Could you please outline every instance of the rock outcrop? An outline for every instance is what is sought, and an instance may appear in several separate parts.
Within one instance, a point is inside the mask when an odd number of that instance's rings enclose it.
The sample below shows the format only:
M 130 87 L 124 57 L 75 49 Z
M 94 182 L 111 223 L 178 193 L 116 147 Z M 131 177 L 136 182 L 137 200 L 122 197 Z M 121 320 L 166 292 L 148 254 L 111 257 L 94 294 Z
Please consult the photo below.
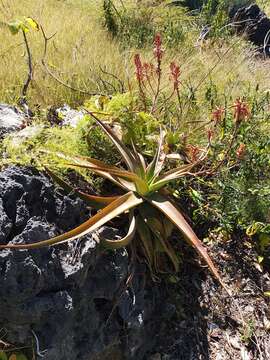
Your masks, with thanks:
M 25 114 L 21 111 L 15 107 L 10 105 L 4 104 L 0 104 L 0 139 L 4 137 L 5 134 L 21 129 L 24 125 L 26 120 L 25 119 Z
M 126 284 L 131 269 L 126 249 L 106 252 L 99 248 L 96 241 L 105 232 L 111 232 L 117 237 L 118 231 L 104 226 L 100 231 L 73 242 L 54 247 L 31 250 L 0 250 L 0 327 L 6 331 L 5 341 L 18 345 L 31 345 L 33 339 L 37 352 L 47 350 L 42 353 L 44 360 L 56 360 L 128 359 L 142 359 L 148 351 L 154 346 L 156 329 L 154 319 L 161 297 L 153 284 L 149 289 L 145 284 L 145 268 L 136 270 L 132 280 Z M 48 238 L 76 226 L 92 213 L 80 199 L 68 196 L 54 186 L 46 176 L 31 168 L 11 167 L 0 172 L 0 243 L 28 243 Z
M 235 23 L 235 28 L 238 33 L 244 33 L 248 40 L 258 47 L 268 55 L 270 54 L 270 20 L 257 4 L 252 4 L 252 5 L 245 7 L 240 8 L 235 14 L 233 18 L 233 22 Z

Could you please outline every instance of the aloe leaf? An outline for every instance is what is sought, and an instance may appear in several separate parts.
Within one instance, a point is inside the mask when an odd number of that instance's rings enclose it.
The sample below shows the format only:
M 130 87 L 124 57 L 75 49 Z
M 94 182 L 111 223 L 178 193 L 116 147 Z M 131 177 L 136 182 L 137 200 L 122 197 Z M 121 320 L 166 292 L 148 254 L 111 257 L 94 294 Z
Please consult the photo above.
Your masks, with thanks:
M 163 151 L 164 131 L 160 130 L 160 135 L 158 147 L 154 157 L 152 161 L 148 166 L 146 172 L 147 170 L 147 177 L 148 181 L 152 181 L 154 177 L 158 176 L 159 174 L 162 169 L 166 157 Z
M 168 230 L 169 229 L 165 228 L 161 213 L 155 208 L 144 202 L 139 208 L 140 213 L 144 218 L 147 225 L 151 230 L 156 237 L 160 244 L 162 249 L 168 256 L 171 260 L 173 264 L 176 273 L 179 269 L 179 260 L 173 248 L 167 240 L 168 238 Z
M 83 109 L 94 118 L 98 124 L 100 126 L 117 148 L 119 152 L 125 161 L 127 166 L 128 166 L 129 170 L 134 171 L 136 168 L 137 164 L 132 153 L 131 152 L 124 144 L 115 134 L 108 125 L 104 123 L 99 119 L 91 112 L 87 111 L 89 110 Z
M 150 184 L 149 188 L 151 192 L 157 191 L 158 190 L 165 186 L 170 182 L 178 179 L 188 174 L 191 169 L 193 168 L 194 164 L 190 164 L 192 165 L 185 165 L 175 169 L 169 171 L 161 176 Z
M 137 166 L 135 170 L 136 173 L 140 175 L 138 176 L 144 177 L 146 172 L 146 166 L 145 161 L 142 155 L 138 152 L 132 139 L 131 138 L 131 142 L 133 150 L 133 154 L 135 161 L 136 159 Z
M 64 180 L 49 169 L 46 166 L 45 169 L 48 174 L 52 179 L 55 182 L 67 192 L 69 193 L 72 192 L 82 199 L 83 200 L 92 207 L 96 209 L 101 209 L 116 200 L 120 196 L 101 196 L 91 195 L 81 191 L 75 188 L 69 184 Z
M 163 180 L 168 179 L 175 177 L 180 176 L 185 173 L 190 171 L 194 166 L 198 164 L 199 163 L 193 163 L 191 164 L 185 164 L 180 166 L 176 168 L 174 168 L 166 172 L 159 177 L 159 180 Z
M 67 165 L 77 167 L 86 168 L 98 174 L 115 182 L 117 181 L 117 184 L 122 187 L 129 191 L 137 191 L 144 194 L 148 192 L 148 186 L 146 181 L 133 172 L 128 171 L 120 169 L 114 166 L 110 166 L 91 158 L 85 158 L 76 156 L 72 157 L 69 156 L 68 159 L 75 162 Z
M 196 235 L 179 210 L 165 197 L 160 194 L 156 193 L 149 195 L 146 199 L 149 203 L 160 210 L 164 215 L 168 217 L 171 222 L 181 231 L 185 238 L 187 242 L 193 246 L 198 253 L 204 260 L 215 277 L 226 290 L 228 291 L 219 274 L 212 260 L 208 254 L 206 249 L 202 243 Z
M 148 263 L 151 270 L 154 262 L 154 250 L 152 236 L 151 232 L 149 228 L 145 222 L 145 220 L 142 215 L 139 214 L 137 217 L 137 231 L 144 250 L 145 256 L 148 262 Z
M 61 153 L 58 153 L 58 156 L 62 156 L 62 157 L 67 159 L 80 164 L 89 165 L 95 167 L 101 167 L 109 171 L 110 170 L 119 170 L 119 168 L 113 165 L 109 165 L 105 163 L 102 161 L 89 157 L 77 155 L 73 156 L 67 156 Z
M 76 167 L 80 167 L 88 169 L 94 172 L 106 172 L 113 176 L 119 177 L 124 179 L 129 180 L 135 183 L 137 181 L 141 181 L 141 179 L 134 173 L 116 168 L 108 169 L 106 167 L 102 167 L 94 166 L 83 164 L 84 165 L 79 164 L 75 164 L 69 163 L 67 165 Z
M 122 238 L 118 240 L 111 240 L 103 238 L 101 240 L 101 244 L 108 248 L 112 249 L 116 249 L 121 248 L 126 246 L 131 242 L 135 235 L 136 231 L 136 219 L 134 215 L 134 211 L 131 210 L 130 213 L 130 220 L 129 227 L 127 235 Z
M 86 168 L 91 171 L 98 174 L 105 173 L 109 175 L 118 181 L 118 183 L 124 185 L 121 187 L 125 187 L 128 190 L 132 191 L 136 191 L 141 194 L 146 194 L 149 190 L 147 183 L 147 182 L 134 173 L 118 169 L 106 170 L 106 168 L 98 167 L 93 167 L 89 165 L 71 164 L 67 164 L 70 166 Z M 108 175 L 107 178 L 109 178 Z
M 109 180 L 125 190 L 132 191 L 136 191 L 135 186 L 131 183 L 123 181 L 120 182 L 116 177 L 109 174 L 107 170 L 105 171 L 99 171 L 97 170 L 94 172 L 104 178 Z M 86 168 L 89 164 L 90 167 L 89 160 L 90 158 L 88 158 L 77 156 L 69 156 L 62 153 L 56 153 L 56 155 L 67 160 L 68 161 L 73 161 L 74 163 L 69 166 L 76 167 Z M 101 162 L 102 164 L 106 166 L 106 165 Z M 94 160 L 94 159 L 90 159 L 92 160 Z
M 100 211 L 95 215 L 85 222 L 77 227 L 63 234 L 44 241 L 40 241 L 36 243 L 26 244 L 14 244 L 0 245 L 0 249 L 10 248 L 21 249 L 27 249 L 40 248 L 45 246 L 49 246 L 63 243 L 65 242 L 74 240 L 88 234 L 124 212 L 135 207 L 143 202 L 143 199 L 137 196 L 132 192 L 130 192 L 120 197 Z
M 146 163 L 144 158 L 142 154 L 138 152 L 137 153 L 139 158 L 143 169 L 145 175 L 146 169 Z

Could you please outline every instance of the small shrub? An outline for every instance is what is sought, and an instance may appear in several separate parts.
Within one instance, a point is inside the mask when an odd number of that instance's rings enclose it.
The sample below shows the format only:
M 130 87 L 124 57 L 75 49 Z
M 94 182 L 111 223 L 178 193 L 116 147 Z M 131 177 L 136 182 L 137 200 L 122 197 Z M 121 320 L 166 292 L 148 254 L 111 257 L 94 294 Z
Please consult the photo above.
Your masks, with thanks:
M 105 25 L 107 29 L 112 35 L 112 36 L 116 36 L 118 32 L 118 27 L 117 22 L 115 18 L 115 12 L 112 1 L 110 0 L 104 0 L 103 4 L 103 8 L 104 14 Z
M 108 11 L 108 4 L 104 10 L 105 26 L 110 33 L 120 41 L 123 48 L 142 48 L 151 45 L 153 39 L 156 33 L 160 32 L 167 46 L 174 49 L 179 48 L 187 36 L 189 36 L 191 32 L 191 28 L 190 24 L 192 19 L 187 16 L 183 8 L 172 8 L 161 5 L 156 7 L 148 5 L 140 4 L 140 6 L 129 6 L 122 8 L 116 9 L 116 7 L 111 5 Z M 103 3 L 108 3 L 107 0 Z

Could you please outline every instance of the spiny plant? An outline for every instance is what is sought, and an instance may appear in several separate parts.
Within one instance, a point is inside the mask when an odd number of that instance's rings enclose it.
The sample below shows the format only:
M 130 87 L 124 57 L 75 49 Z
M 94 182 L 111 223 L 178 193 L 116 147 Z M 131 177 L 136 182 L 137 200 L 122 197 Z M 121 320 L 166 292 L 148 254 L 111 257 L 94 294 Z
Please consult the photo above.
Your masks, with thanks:
M 181 231 L 188 243 L 192 245 L 207 264 L 215 278 L 225 287 L 214 264 L 202 243 L 196 235 L 175 203 L 171 194 L 164 187 L 172 181 L 191 174 L 191 170 L 203 160 L 205 154 L 195 162 L 183 165 L 167 171 L 163 172 L 166 156 L 163 150 L 163 143 L 164 133 L 161 129 L 159 144 L 153 159 L 147 166 L 145 159 L 136 149 L 134 143 L 132 151 L 118 138 L 108 125 L 97 118 L 94 114 L 90 113 L 97 123 L 114 144 L 125 162 L 127 170 L 119 167 L 108 165 L 101 161 L 92 158 L 76 156 L 69 157 L 63 154 L 58 154 L 67 160 L 72 167 L 86 168 L 112 182 L 124 190 L 126 194 L 112 197 L 94 196 L 80 192 L 78 193 L 94 207 L 101 209 L 87 221 L 75 228 L 63 234 L 44 241 L 28 244 L 14 244 L 0 245 L 0 249 L 10 248 L 17 249 L 32 249 L 59 244 L 79 238 L 92 232 L 109 221 L 129 211 L 129 228 L 126 236 L 119 240 L 102 239 L 102 243 L 106 246 L 113 249 L 127 246 L 133 239 L 140 240 L 141 249 L 152 273 L 159 270 L 158 252 L 165 252 L 171 261 L 176 271 L 179 267 L 178 256 L 168 240 L 174 225 Z

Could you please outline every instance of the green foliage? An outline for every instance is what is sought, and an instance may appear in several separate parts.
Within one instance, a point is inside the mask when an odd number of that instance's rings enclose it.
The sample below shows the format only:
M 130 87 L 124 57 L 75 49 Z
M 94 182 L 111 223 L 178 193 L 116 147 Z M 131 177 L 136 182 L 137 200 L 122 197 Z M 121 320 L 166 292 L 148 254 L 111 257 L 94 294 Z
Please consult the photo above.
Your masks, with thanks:
M 104 0 L 103 3 L 104 19 L 105 25 L 108 31 L 114 36 L 116 36 L 118 32 L 118 28 L 117 21 L 115 18 L 115 8 L 114 10 L 113 4 L 111 0 Z
M 192 9 L 200 10 L 197 14 L 200 20 L 201 26 L 208 25 L 209 29 L 208 37 L 216 38 L 217 39 L 226 37 L 231 36 L 231 31 L 232 29 L 229 24 L 230 22 L 230 16 L 232 9 L 234 12 L 241 7 L 247 5 L 252 2 L 249 0 L 207 0 L 191 1 L 187 0 L 182 3 L 189 8 Z
M 117 94 L 111 97 L 98 97 L 96 96 L 86 101 L 84 105 L 87 110 L 98 114 L 102 120 L 110 123 L 113 128 L 114 126 L 117 133 L 117 123 L 120 138 L 122 138 L 125 143 L 131 145 L 131 140 L 137 145 L 140 150 L 147 153 L 151 153 L 154 148 L 159 130 L 160 122 L 152 115 L 141 110 L 140 104 L 137 96 L 129 92 L 122 94 Z M 94 132 L 91 130 L 88 135 L 89 150 L 92 156 L 110 163 L 115 163 L 117 158 L 115 151 L 111 148 L 111 144 L 100 129 L 94 127 Z
M 32 29 L 37 31 L 39 30 L 39 26 L 38 23 L 32 18 L 28 17 L 21 20 L 17 20 L 17 19 L 8 23 L 7 25 L 12 35 L 16 35 L 19 31 L 24 31 L 22 32 L 26 33 Z
M 14 353 L 12 353 L 8 356 L 6 352 L 2 351 L 0 351 L 0 360 L 27 360 L 27 358 L 24 354 L 20 352 Z
M 181 199 L 186 205 L 194 220 L 201 228 L 206 226 L 205 231 L 209 228 L 216 228 L 218 233 L 224 232 L 228 234 L 243 233 L 254 237 L 254 243 L 265 258 L 269 256 L 269 247 L 270 239 L 269 230 L 270 212 L 270 146 L 268 125 L 269 117 L 267 110 L 269 103 L 268 93 L 249 93 L 249 102 L 252 113 L 251 119 L 242 123 L 238 131 L 234 144 L 231 149 L 229 158 L 219 169 L 216 173 L 209 177 L 203 177 L 187 180 L 179 184 L 178 190 L 181 195 Z M 215 131 L 215 141 L 209 154 L 209 160 L 213 161 L 218 158 L 222 159 L 231 130 L 233 126 L 233 120 L 227 111 L 224 118 Z M 238 151 L 242 147 L 244 153 Z
M 185 39 L 192 34 L 191 25 L 192 19 L 185 14 L 184 8 L 179 7 L 175 8 L 171 8 L 163 5 L 156 7 L 141 3 L 140 6 L 128 6 L 124 8 L 109 7 L 110 11 L 108 11 L 108 5 L 104 11 L 105 25 L 108 31 L 120 41 L 121 45 L 125 48 L 135 47 L 136 48 L 141 48 L 151 44 L 156 33 L 161 32 L 163 37 L 164 42 L 168 47 L 179 48 Z
M 8 360 L 8 358 L 5 352 L 4 351 L 0 351 L 0 360 Z
M 4 139 L 2 146 L 2 150 L 5 154 L 5 158 L 2 158 L 1 163 L 6 165 L 12 163 L 29 166 L 35 166 L 41 170 L 45 164 L 52 167 L 61 173 L 66 173 L 66 167 L 65 162 L 66 161 L 52 154 L 64 151 L 70 155 L 79 153 L 82 155 L 88 155 L 88 145 L 86 139 L 86 135 L 88 127 L 87 120 L 83 119 L 77 127 L 73 128 L 69 126 L 59 127 L 58 126 L 48 127 L 44 126 L 44 124 L 37 122 L 12 136 L 12 134 Z M 84 171 L 80 173 L 89 179 Z
M 225 215 L 226 220 L 233 224 L 237 224 L 244 229 L 254 221 L 265 222 L 269 216 L 270 200 L 270 175 L 268 170 L 270 165 L 270 145 L 269 136 L 262 134 L 260 129 L 258 129 L 258 124 L 251 124 L 244 127 L 239 138 L 246 144 L 246 154 L 244 158 L 234 169 L 221 175 L 218 181 L 218 185 L 222 195 L 220 205 L 220 207 Z

